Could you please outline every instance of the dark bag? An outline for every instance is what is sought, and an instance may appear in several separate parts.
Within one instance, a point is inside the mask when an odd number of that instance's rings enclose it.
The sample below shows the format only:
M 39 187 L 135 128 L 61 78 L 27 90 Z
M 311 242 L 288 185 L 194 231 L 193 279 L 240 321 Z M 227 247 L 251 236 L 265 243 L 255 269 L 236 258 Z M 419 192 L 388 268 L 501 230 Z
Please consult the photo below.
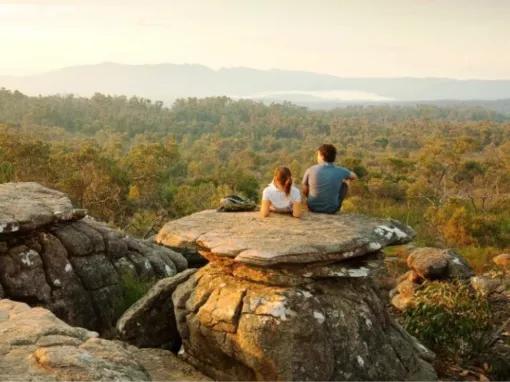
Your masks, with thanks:
M 230 195 L 221 199 L 219 208 L 216 211 L 225 212 L 251 211 L 255 210 L 257 208 L 256 204 L 252 201 L 246 198 L 241 197 L 237 195 Z

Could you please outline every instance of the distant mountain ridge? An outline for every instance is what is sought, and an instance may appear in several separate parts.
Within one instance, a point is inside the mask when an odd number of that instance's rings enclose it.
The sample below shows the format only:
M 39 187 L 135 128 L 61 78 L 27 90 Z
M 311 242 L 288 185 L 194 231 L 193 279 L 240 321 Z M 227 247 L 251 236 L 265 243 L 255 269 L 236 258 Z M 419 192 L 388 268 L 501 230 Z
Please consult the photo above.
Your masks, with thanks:
M 397 102 L 455 100 L 461 101 L 480 100 L 496 100 L 510 98 L 510 80 L 459 80 L 444 78 L 344 78 L 331 75 L 300 71 L 278 70 L 260 70 L 248 68 L 225 68 L 214 70 L 201 65 L 189 64 L 128 65 L 112 63 L 103 63 L 95 65 L 74 66 L 35 75 L 21 77 L 7 76 L 0 76 L 0 87 L 19 90 L 30 95 L 70 94 L 89 96 L 97 92 L 115 95 L 139 96 L 171 103 L 177 98 L 188 97 L 225 96 L 279 101 L 286 100 L 300 104 L 356 102 Z

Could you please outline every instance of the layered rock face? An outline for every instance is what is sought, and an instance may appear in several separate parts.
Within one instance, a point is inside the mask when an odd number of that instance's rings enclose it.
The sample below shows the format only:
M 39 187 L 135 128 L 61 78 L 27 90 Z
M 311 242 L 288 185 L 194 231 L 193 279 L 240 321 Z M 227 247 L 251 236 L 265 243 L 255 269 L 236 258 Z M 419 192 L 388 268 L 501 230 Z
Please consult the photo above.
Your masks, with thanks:
M 433 368 L 427 361 L 434 356 L 389 317 L 375 281 L 384 267 L 379 249 L 387 245 L 409 241 L 414 234 L 411 229 L 396 222 L 356 215 L 329 215 L 309 214 L 300 219 L 277 215 L 262 220 L 256 213 L 223 213 L 206 211 L 166 224 L 156 239 L 165 245 L 199 251 L 210 262 L 177 287 L 173 295 L 174 306 L 178 329 L 183 341 L 182 356 L 202 371 L 215 379 L 236 380 L 424 380 L 437 378 Z
M 80 328 L 71 327 L 55 317 L 51 312 L 42 308 L 31 308 L 26 304 L 4 299 L 0 301 L 0 373 L 2 380 L 17 381 L 60 381 L 64 380 L 83 381 L 139 381 L 162 380 L 207 380 L 206 377 L 175 357 L 171 352 L 157 349 L 140 349 L 115 341 L 111 341 L 98 338 L 96 333 Z
M 48 308 L 67 323 L 98 331 L 107 336 L 112 333 L 116 321 L 125 307 L 124 299 L 125 284 L 143 282 L 174 275 L 187 267 L 187 261 L 183 256 L 167 248 L 134 239 L 86 216 L 85 211 L 74 209 L 69 199 L 62 193 L 48 189 L 36 183 L 7 183 L 0 185 L 0 296 L 34 305 L 40 305 Z

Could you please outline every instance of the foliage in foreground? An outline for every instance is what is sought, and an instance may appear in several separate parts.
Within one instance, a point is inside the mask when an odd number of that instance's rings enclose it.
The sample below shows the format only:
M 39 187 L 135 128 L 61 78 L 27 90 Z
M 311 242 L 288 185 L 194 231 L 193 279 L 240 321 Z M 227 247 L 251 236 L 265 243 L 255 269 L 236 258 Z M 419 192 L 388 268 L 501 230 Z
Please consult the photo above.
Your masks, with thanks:
M 491 313 L 487 298 L 476 293 L 466 284 L 460 281 L 448 282 L 435 281 L 427 283 L 415 293 L 415 305 L 404 312 L 404 324 L 407 330 L 415 336 L 436 353 L 452 357 L 456 355 L 463 358 L 472 356 L 483 349 L 490 326 Z
M 132 274 L 126 273 L 121 276 L 121 286 L 123 295 L 122 296 L 122 301 L 118 303 L 117 311 L 119 315 L 126 311 L 130 307 L 137 301 L 146 294 L 149 290 L 154 284 L 156 280 L 141 280 L 137 278 Z

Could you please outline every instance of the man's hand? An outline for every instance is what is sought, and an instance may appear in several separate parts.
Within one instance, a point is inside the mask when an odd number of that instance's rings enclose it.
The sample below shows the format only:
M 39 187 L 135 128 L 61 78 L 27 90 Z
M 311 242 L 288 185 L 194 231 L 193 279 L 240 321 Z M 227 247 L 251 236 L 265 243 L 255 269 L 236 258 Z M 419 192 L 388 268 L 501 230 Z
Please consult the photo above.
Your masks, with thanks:
M 346 178 L 349 180 L 357 180 L 358 178 L 358 177 L 355 173 L 351 171 L 349 176 Z

